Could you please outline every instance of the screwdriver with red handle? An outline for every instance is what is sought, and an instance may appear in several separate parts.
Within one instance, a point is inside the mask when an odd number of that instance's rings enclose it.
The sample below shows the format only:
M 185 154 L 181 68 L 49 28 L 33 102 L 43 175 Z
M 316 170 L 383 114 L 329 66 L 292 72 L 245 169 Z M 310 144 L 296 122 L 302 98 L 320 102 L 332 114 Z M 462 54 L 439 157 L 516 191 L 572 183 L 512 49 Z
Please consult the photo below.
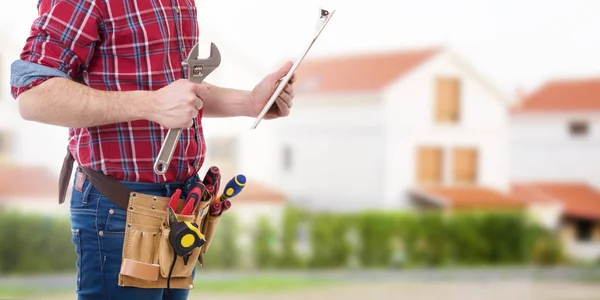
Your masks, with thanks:
M 203 180 L 203 183 L 205 186 L 212 185 L 214 189 L 213 198 L 216 199 L 217 197 L 216 193 L 218 193 L 220 186 L 220 181 L 221 177 L 220 170 L 217 166 L 211 166 L 207 172 Z
M 201 201 L 205 202 L 213 199 L 215 194 L 213 185 L 209 185 L 206 185 L 205 191 L 204 193 Z
M 187 197 L 185 205 L 182 209 L 181 214 L 184 215 L 192 215 L 201 200 L 202 197 L 205 191 L 205 187 L 203 183 L 199 182 L 196 182 Z

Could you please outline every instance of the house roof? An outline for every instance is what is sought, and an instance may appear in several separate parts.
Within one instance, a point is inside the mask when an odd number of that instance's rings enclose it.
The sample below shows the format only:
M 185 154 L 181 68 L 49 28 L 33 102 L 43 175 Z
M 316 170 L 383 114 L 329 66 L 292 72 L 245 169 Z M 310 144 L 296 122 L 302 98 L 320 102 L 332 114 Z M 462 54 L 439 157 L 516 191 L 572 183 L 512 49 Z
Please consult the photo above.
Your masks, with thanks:
M 58 196 L 58 178 L 47 169 L 42 167 L 36 166 L 6 165 L 2 165 L 0 168 L 0 199 L 3 199 L 17 197 L 43 197 L 45 198 Z
M 600 112 L 600 78 L 589 78 L 587 79 L 559 80 L 550 82 L 540 88 L 522 99 L 520 103 L 514 107 L 512 112 L 515 114 L 532 113 L 580 112 Z
M 350 92 L 376 92 L 386 87 L 394 81 L 400 78 L 441 51 L 437 48 L 427 49 L 396 51 L 376 52 L 348 55 L 308 60 L 304 61 L 298 68 L 296 72 L 297 78 L 298 93 L 327 93 Z
M 517 183 L 512 186 L 512 194 L 527 202 L 534 203 L 558 203 L 562 205 L 564 210 L 564 215 L 567 217 L 595 219 L 600 220 L 600 191 L 584 183 L 571 183 L 549 182 L 537 182 L 535 183 Z
M 526 203 L 517 198 L 488 187 L 472 186 L 466 187 L 452 186 L 450 187 L 423 187 L 418 189 L 416 193 L 426 200 L 430 201 L 432 204 L 450 208 L 454 210 L 489 209 L 519 209 L 524 208 Z

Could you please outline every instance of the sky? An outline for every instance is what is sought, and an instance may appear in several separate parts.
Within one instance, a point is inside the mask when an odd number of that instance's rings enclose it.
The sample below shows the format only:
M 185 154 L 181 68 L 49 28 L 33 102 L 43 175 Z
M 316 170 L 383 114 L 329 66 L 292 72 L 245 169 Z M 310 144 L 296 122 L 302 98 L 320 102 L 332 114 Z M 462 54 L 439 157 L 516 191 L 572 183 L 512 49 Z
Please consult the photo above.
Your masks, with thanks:
M 337 10 L 307 58 L 356 52 L 439 46 L 447 47 L 467 60 L 489 80 L 509 96 L 518 88 L 528 91 L 551 79 L 560 78 L 600 76 L 600 18 L 596 15 L 600 8 L 600 1 L 592 0 L 406 0 L 393 1 L 373 0 L 368 1 L 350 0 L 304 0 L 300 1 L 280 0 L 196 0 L 199 16 L 201 43 L 210 43 L 207 36 L 217 36 L 231 45 L 265 72 L 273 71 L 284 59 L 294 59 L 301 51 L 314 32 L 320 7 Z M 36 0 L 5 1 L 0 2 L 0 35 L 20 47 L 36 14 Z

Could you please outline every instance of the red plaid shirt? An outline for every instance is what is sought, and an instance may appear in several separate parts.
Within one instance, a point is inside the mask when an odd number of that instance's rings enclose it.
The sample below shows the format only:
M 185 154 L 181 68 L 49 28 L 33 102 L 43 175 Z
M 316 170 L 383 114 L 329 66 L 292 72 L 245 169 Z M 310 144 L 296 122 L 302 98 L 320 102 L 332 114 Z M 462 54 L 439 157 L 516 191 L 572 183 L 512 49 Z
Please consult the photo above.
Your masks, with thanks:
M 12 78 L 11 82 L 13 98 L 17 98 L 21 93 L 59 74 L 99 90 L 120 91 L 143 90 L 157 90 L 180 78 L 188 78 L 182 64 L 198 38 L 197 13 L 194 0 L 112 1 L 104 0 L 40 0 L 38 4 L 39 16 L 34 22 L 29 36 L 18 62 L 25 65 L 16 69 L 29 71 Z M 192 127 L 184 130 L 166 175 L 159 176 L 154 173 L 153 166 L 167 131 L 159 124 L 144 120 L 87 128 L 70 128 L 69 133 L 69 148 L 78 164 L 101 171 L 120 180 L 142 182 L 167 182 L 182 181 L 197 173 L 204 161 L 205 145 L 202 129 L 200 112 Z

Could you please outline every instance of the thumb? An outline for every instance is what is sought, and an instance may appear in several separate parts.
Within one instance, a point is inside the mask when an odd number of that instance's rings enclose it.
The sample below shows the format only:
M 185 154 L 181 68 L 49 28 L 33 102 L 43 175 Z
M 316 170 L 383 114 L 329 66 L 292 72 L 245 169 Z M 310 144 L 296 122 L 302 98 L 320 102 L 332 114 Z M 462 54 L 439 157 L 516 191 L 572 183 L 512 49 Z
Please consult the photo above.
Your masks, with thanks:
M 290 61 L 288 61 L 278 70 L 272 73 L 271 73 L 269 77 L 270 81 L 275 82 L 283 78 L 289 71 L 293 65 L 294 64 Z

